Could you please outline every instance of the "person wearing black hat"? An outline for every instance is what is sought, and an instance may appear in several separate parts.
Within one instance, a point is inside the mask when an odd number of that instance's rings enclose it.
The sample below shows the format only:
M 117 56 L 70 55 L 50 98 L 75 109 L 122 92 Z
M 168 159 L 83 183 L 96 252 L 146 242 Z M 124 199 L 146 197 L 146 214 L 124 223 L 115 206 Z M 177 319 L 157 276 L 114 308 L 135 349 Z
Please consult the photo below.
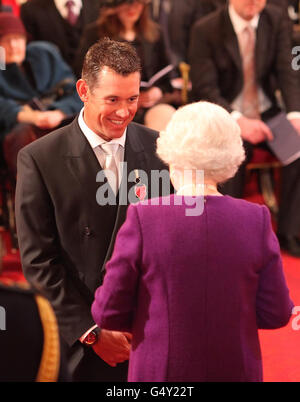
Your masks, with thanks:
M 0 72 L 0 131 L 3 143 L 4 156 L 8 167 L 14 178 L 16 174 L 16 160 L 19 149 L 36 138 L 63 124 L 68 119 L 73 117 L 81 108 L 82 104 L 76 92 L 75 83 L 75 78 L 70 68 L 62 59 L 56 48 L 52 44 L 45 42 L 39 42 L 27 44 L 27 34 L 21 19 L 10 13 L 0 13 L 0 44 L 4 58 Z

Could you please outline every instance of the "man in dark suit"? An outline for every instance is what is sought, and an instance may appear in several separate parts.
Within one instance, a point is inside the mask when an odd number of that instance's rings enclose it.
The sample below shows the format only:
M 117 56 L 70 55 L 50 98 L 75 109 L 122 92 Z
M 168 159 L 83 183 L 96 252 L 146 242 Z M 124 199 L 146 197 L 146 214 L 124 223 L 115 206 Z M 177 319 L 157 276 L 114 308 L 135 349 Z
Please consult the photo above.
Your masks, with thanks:
M 176 64 L 182 61 L 187 61 L 187 52 L 191 28 L 196 21 L 217 8 L 220 0 L 168 0 L 152 0 L 151 5 L 153 19 L 161 25 L 169 55 L 175 65 Z
M 188 49 L 191 31 L 194 24 L 200 19 L 226 5 L 227 0 L 152 0 L 152 18 L 161 25 L 168 51 L 172 60 L 176 64 L 182 61 L 187 61 L 188 55 Z M 287 14 L 287 0 L 268 0 L 268 3 L 276 4 L 284 9 Z
M 101 284 L 104 272 L 104 264 L 110 257 L 117 232 L 125 219 L 128 201 L 133 202 L 143 198 L 146 189 L 149 197 L 159 195 L 161 185 L 151 187 L 151 175 L 154 170 L 160 170 L 166 168 L 155 154 L 157 133 L 140 125 L 131 122 L 137 109 L 140 83 L 140 61 L 134 49 L 128 44 L 104 39 L 91 47 L 85 58 L 82 77 L 77 83 L 78 94 L 84 103 L 84 108 L 77 119 L 69 125 L 50 134 L 26 147 L 19 153 L 16 198 L 16 209 L 17 229 L 24 273 L 29 282 L 50 300 L 56 314 L 62 335 L 70 347 L 70 365 L 76 381 L 125 381 L 127 374 L 127 364 L 117 364 L 128 360 L 130 347 L 130 334 L 96 329 L 90 310 L 95 289 Z M 167 194 L 170 190 L 168 177 L 165 191 L 160 194 Z M 107 147 L 116 148 L 108 155 Z M 127 163 L 122 171 L 122 161 Z
M 168 20 L 168 27 L 170 42 L 170 46 L 178 61 L 176 62 L 187 61 L 187 57 L 188 45 L 190 37 L 191 28 L 196 21 L 206 15 L 209 11 L 203 7 L 203 0 L 188 0 L 184 1 L 178 0 L 171 0 L 170 14 Z
M 64 59 L 69 65 L 73 67 L 74 59 L 80 39 L 82 33 L 85 26 L 91 22 L 95 21 L 99 17 L 100 0 L 31 0 L 21 5 L 20 14 L 26 29 L 30 36 L 30 40 L 48 41 L 55 44 L 60 50 Z
M 272 138 L 272 133 L 264 122 L 270 117 L 275 115 L 280 111 L 276 98 L 276 89 L 280 89 L 288 117 L 300 134 L 299 114 L 300 108 L 300 91 L 297 74 L 292 68 L 291 38 L 288 20 L 276 5 L 266 5 L 266 0 L 229 0 L 229 7 L 225 6 L 196 24 L 193 30 L 189 54 L 191 66 L 192 96 L 194 100 L 204 99 L 219 104 L 224 107 L 235 116 L 241 128 L 241 133 L 248 150 L 254 146 L 265 144 L 265 141 Z M 300 256 L 300 217 L 299 213 L 300 197 L 300 159 L 282 168 L 281 199 L 277 233 L 282 247 L 293 255 Z M 242 196 L 243 190 L 245 165 L 239 173 L 223 191 L 235 196 Z M 253 51 L 250 55 L 251 44 L 244 46 L 245 40 L 243 34 L 249 32 L 247 41 L 252 40 L 252 47 Z

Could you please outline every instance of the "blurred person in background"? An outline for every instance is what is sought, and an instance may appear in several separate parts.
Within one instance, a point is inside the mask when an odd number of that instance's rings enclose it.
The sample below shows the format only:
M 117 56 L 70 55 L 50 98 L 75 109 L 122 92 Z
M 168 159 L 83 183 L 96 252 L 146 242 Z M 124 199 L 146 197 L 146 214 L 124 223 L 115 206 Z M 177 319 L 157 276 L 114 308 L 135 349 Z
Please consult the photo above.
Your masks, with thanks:
M 33 41 L 47 41 L 56 45 L 60 51 L 62 56 L 66 62 L 73 68 L 74 60 L 83 30 L 86 25 L 94 21 L 99 16 L 100 0 L 31 0 L 22 4 L 20 11 L 21 18 L 29 35 L 29 39 Z
M 20 12 L 20 10 L 19 3 L 15 0 L 0 0 L 0 12 L 12 12 L 14 15 L 19 16 Z
M 277 4 L 267 4 L 267 0 L 230 0 L 228 4 L 195 24 L 192 33 L 189 54 L 191 69 L 192 92 L 191 97 L 194 101 L 205 100 L 216 103 L 226 108 L 236 119 L 241 128 L 241 133 L 247 152 L 247 158 L 235 177 L 224 185 L 222 191 L 236 197 L 242 197 L 245 181 L 246 163 L 250 160 L 254 147 L 263 147 L 269 151 L 268 141 L 273 141 L 273 135 L 267 124 L 268 120 L 280 114 L 282 109 L 277 96 L 279 90 L 287 118 L 300 136 L 300 90 L 298 72 L 292 68 L 292 42 L 290 22 Z M 300 157 L 282 168 L 282 174 L 277 233 L 282 248 L 293 256 L 300 257 Z
M 177 64 L 182 61 L 187 61 L 187 55 L 190 31 L 195 21 L 207 14 L 209 12 L 203 5 L 203 0 L 152 0 L 151 5 L 152 17 L 156 22 L 160 24 L 167 46 L 167 48 L 173 63 Z
M 0 13 L 0 45 L 4 50 L 5 69 L 0 70 L 0 131 L 5 160 L 10 171 L 15 178 L 16 172 L 17 152 L 24 146 L 35 139 L 64 124 L 75 116 L 83 106 L 76 91 L 75 78 L 69 66 L 64 62 L 56 48 L 48 42 L 39 42 L 27 44 L 27 38 L 24 26 L 19 18 L 10 13 Z

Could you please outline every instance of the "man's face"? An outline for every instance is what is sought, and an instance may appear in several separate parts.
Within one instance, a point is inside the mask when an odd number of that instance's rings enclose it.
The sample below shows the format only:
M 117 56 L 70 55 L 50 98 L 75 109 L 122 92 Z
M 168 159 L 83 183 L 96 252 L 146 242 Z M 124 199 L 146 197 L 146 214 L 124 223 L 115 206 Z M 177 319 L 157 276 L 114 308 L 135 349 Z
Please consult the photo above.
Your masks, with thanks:
M 122 76 L 105 66 L 99 74 L 98 81 L 92 89 L 89 88 L 86 82 L 82 79 L 77 82 L 77 90 L 80 97 L 84 104 L 84 120 L 88 127 L 101 137 L 107 141 L 112 139 L 121 137 L 126 127 L 133 119 L 137 110 L 140 84 L 140 73 L 136 72 L 132 73 L 127 76 Z
M 264 8 L 267 0 L 230 0 L 230 3 L 234 8 L 238 15 L 242 18 L 246 20 L 250 20 L 256 15 L 260 13 Z
M 6 65 L 7 64 L 13 63 L 22 64 L 25 59 L 26 53 L 26 40 L 25 36 L 18 34 L 9 34 L 2 36 L 0 39 L 0 46 L 4 47 Z

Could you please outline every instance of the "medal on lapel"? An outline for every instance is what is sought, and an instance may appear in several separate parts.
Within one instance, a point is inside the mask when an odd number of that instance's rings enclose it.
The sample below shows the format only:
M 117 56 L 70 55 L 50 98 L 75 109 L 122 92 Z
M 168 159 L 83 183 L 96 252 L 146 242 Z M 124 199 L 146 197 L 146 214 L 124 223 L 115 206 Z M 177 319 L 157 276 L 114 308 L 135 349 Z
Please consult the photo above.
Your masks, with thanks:
M 139 176 L 138 169 L 135 169 L 135 175 L 136 179 L 135 180 L 136 184 L 134 189 L 136 197 L 139 198 L 140 201 L 143 201 L 145 198 L 147 194 L 147 190 L 146 185 L 142 183 L 140 178 Z

